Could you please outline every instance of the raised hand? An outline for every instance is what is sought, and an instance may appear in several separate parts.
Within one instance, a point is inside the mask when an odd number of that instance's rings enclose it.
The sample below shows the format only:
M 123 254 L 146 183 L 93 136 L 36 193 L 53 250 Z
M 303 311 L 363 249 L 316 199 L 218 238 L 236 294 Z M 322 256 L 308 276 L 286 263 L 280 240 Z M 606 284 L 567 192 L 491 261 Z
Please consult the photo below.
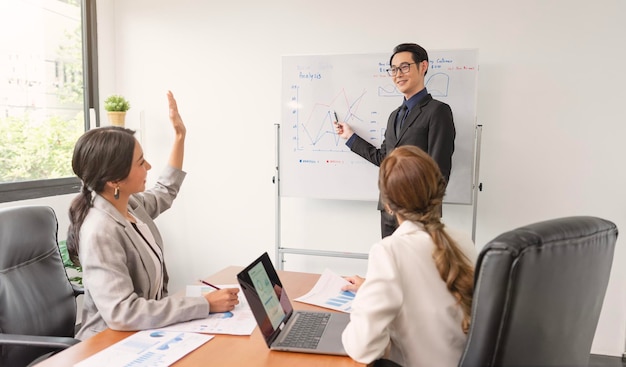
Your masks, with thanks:
M 171 91 L 168 91 L 167 94 L 169 105 L 169 117 L 171 121 L 177 136 L 181 136 L 184 137 L 186 133 L 186 128 L 182 119 L 179 113 L 177 103 Z

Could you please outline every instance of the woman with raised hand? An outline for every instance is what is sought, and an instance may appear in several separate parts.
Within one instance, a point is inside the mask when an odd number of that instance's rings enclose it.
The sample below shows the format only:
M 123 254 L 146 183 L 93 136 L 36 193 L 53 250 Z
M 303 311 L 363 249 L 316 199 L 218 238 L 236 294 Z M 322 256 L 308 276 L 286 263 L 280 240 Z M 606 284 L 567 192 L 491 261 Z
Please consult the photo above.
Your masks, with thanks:
M 186 173 L 182 171 L 186 128 L 178 111 L 177 102 L 168 90 L 169 116 L 175 135 L 169 161 L 154 187 L 146 190 L 146 178 L 151 166 L 144 156 L 141 145 L 134 136 L 134 131 L 122 127 L 110 126 L 89 130 L 80 137 L 75 146 L 72 161 L 73 170 L 82 182 L 81 191 L 73 201 L 69 210 L 70 221 L 67 244 L 73 262 L 82 266 L 85 290 L 81 327 L 76 338 L 85 339 L 107 328 L 118 330 L 140 330 L 162 327 L 174 323 L 207 317 L 210 312 L 231 311 L 238 302 L 238 288 L 221 289 L 200 297 L 168 296 L 168 273 L 164 258 L 162 238 L 153 220 L 171 206 L 178 193 Z

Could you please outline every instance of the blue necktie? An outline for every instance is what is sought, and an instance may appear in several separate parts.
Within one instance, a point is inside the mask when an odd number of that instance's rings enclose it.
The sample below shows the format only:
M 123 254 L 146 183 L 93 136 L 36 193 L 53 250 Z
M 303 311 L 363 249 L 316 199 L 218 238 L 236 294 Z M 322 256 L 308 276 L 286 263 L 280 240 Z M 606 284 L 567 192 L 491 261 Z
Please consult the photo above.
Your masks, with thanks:
M 395 127 L 396 137 L 400 136 L 399 135 L 405 120 L 408 114 L 408 110 L 407 105 L 403 104 L 397 114 Z

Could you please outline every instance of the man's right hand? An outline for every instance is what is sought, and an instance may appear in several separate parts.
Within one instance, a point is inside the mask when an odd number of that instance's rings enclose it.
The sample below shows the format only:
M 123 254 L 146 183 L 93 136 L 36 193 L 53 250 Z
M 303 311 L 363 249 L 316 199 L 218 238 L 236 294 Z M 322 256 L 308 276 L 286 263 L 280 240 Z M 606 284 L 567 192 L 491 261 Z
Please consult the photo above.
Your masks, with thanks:
M 351 127 L 347 123 L 337 121 L 339 122 L 335 122 L 335 131 L 339 137 L 348 140 L 354 133 Z

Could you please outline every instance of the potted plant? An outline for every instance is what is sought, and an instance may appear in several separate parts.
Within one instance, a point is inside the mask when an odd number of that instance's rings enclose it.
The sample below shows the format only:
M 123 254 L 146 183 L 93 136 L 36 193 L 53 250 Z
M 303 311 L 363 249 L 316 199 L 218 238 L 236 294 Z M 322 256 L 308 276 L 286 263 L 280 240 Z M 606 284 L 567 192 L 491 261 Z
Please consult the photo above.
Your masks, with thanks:
M 121 95 L 114 94 L 105 99 L 104 103 L 104 107 L 108 114 L 109 121 L 111 125 L 120 126 L 125 126 L 125 118 L 126 112 L 130 107 L 130 103 Z

